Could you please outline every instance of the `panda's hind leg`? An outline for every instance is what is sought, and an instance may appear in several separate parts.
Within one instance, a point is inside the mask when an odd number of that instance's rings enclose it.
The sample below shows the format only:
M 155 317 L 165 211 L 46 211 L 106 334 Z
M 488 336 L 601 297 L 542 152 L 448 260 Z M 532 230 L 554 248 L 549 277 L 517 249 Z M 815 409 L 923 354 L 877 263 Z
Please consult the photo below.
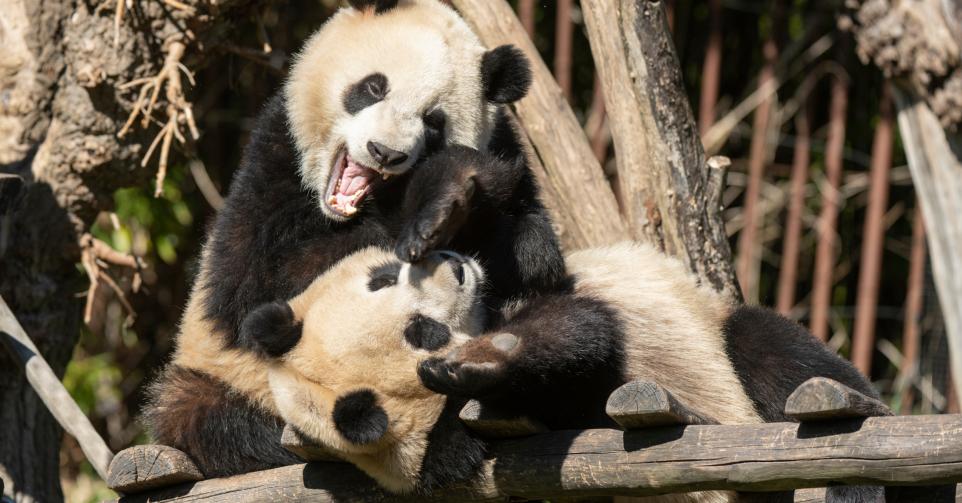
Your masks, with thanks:
M 156 442 L 176 448 L 188 454 L 206 477 L 221 477 L 300 462 L 298 458 L 284 449 L 280 444 L 283 422 L 253 404 L 246 398 L 210 376 L 201 372 L 171 364 L 148 389 L 149 401 L 141 419 Z

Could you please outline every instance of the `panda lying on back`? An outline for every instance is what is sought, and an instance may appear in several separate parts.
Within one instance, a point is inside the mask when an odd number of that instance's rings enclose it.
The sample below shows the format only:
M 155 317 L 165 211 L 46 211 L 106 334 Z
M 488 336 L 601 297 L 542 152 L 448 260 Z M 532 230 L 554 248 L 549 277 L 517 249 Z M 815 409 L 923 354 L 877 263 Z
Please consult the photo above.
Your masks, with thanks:
M 525 96 L 530 82 L 529 65 L 519 50 L 508 45 L 486 50 L 464 21 L 450 8 L 435 0 L 352 0 L 351 7 L 339 10 L 305 45 L 291 71 L 283 93 L 271 100 L 260 114 L 225 203 L 210 230 L 202 253 L 200 269 L 180 327 L 173 360 L 150 389 L 144 420 L 156 441 L 188 452 L 206 477 L 222 476 L 297 462 L 279 443 L 282 425 L 269 393 L 264 362 L 238 339 L 238 326 L 251 309 L 263 303 L 292 298 L 341 258 L 368 246 L 381 246 L 411 261 L 440 245 L 479 257 L 489 268 L 485 304 L 494 309 L 509 299 L 553 291 L 563 286 L 563 261 L 547 215 L 537 196 L 537 188 L 517 135 L 502 107 Z
M 699 284 L 683 264 L 639 243 L 575 252 L 567 257 L 569 292 L 538 297 L 513 310 L 488 334 L 477 336 L 485 322 L 479 289 L 485 275 L 475 261 L 450 252 L 436 252 L 416 264 L 402 263 L 385 251 L 371 248 L 346 258 L 290 302 L 264 304 L 245 319 L 240 336 L 274 362 L 268 374 L 274 401 L 285 421 L 349 460 L 394 492 L 429 488 L 471 476 L 482 463 L 482 448 L 457 420 L 457 412 L 468 396 L 494 402 L 543 421 L 553 429 L 614 426 L 604 411 L 607 397 L 617 386 L 638 378 L 657 382 L 687 403 L 726 425 L 781 419 L 785 398 L 800 383 L 817 374 L 837 379 L 874 396 L 871 386 L 850 366 L 793 323 L 761 308 L 735 307 L 727 297 Z M 767 332 L 765 344 L 752 347 L 732 342 L 759 321 Z M 715 492 L 692 494 L 687 501 L 727 501 L 731 495 Z M 799 357 L 791 352 L 800 346 L 806 348 Z

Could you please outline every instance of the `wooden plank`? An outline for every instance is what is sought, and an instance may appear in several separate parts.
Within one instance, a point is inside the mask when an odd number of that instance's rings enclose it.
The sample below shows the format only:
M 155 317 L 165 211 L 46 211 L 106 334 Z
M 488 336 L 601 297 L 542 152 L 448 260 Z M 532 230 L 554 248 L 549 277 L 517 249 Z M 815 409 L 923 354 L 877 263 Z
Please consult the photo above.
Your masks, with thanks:
M 106 482 L 110 489 L 123 493 L 134 493 L 173 485 L 178 483 L 202 480 L 203 475 L 190 458 L 180 450 L 162 445 L 141 445 L 131 447 L 120 452 L 114 457 L 109 467 Z
M 531 62 L 533 81 L 529 94 L 513 106 L 535 155 L 541 161 L 532 167 L 543 166 L 543 170 L 536 171 L 544 195 L 553 198 L 545 203 L 553 212 L 552 216 L 563 224 L 562 242 L 567 250 L 618 242 L 629 238 L 627 228 L 621 218 L 613 192 L 592 150 L 582 128 L 546 65 L 508 2 L 484 0 L 452 0 L 452 4 L 457 8 L 485 45 L 492 48 L 504 44 L 513 44 L 522 50 Z
M 4 300 L 0 296 L 0 344 L 5 344 L 23 365 L 27 380 L 63 429 L 76 439 L 86 457 L 101 478 L 107 479 L 107 469 L 113 457 L 112 452 L 70 395 L 20 324 Z
M 331 450 L 308 437 L 289 425 L 285 425 L 281 439 L 281 444 L 285 449 L 306 461 L 337 462 L 341 461 Z
M 809 421 L 844 418 L 887 416 L 893 414 L 886 405 L 879 401 L 852 389 L 834 380 L 822 377 L 816 377 L 808 380 L 799 386 L 789 397 L 786 402 L 785 411 L 786 415 L 800 421 Z
M 877 485 L 935 485 L 962 481 L 962 415 L 939 415 L 935 416 L 893 416 L 821 423 L 772 423 L 757 425 L 703 425 L 667 427 L 630 431 L 606 429 L 579 431 L 556 431 L 525 438 L 492 442 L 491 456 L 477 485 L 452 487 L 434 495 L 433 500 L 490 501 L 511 497 L 535 499 L 613 495 L 639 496 L 698 490 L 778 491 L 838 484 Z M 413 498 L 393 498 L 372 487 L 372 481 L 345 463 L 313 463 L 207 481 L 127 498 L 122 501 L 160 500 L 241 503 L 252 501 L 407 501 Z
M 621 426 L 626 430 L 668 425 L 719 424 L 716 420 L 692 410 L 681 402 L 668 391 L 659 385 L 653 382 L 637 380 L 627 383 L 612 392 L 606 404 L 606 413 Z
M 462 409 L 459 414 L 459 418 L 468 428 L 477 433 L 482 437 L 491 439 L 510 438 L 526 436 L 549 431 L 546 427 L 538 421 L 528 417 L 508 414 L 499 410 L 484 406 L 476 400 L 470 400 Z

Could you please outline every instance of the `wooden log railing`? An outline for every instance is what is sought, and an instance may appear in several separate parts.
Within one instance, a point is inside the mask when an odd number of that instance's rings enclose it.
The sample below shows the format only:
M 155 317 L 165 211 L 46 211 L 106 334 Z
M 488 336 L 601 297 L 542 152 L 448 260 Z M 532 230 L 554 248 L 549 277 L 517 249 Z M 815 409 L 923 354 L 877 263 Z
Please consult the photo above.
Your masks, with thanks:
M 476 482 L 449 487 L 431 494 L 434 501 L 500 501 L 514 498 L 535 499 L 609 496 L 613 495 L 640 496 L 704 490 L 743 491 L 747 502 L 755 492 L 787 491 L 788 501 L 823 502 L 824 491 L 809 489 L 833 485 L 929 486 L 962 482 L 962 415 L 894 416 L 880 403 L 829 379 L 815 378 L 803 384 L 789 399 L 785 410 L 805 420 L 800 423 L 720 425 L 683 403 L 655 383 L 634 381 L 613 392 L 606 407 L 609 415 L 628 430 L 545 431 L 535 420 L 498 414 L 472 402 L 461 412 L 462 422 L 482 436 L 493 438 L 489 455 Z M 346 463 L 331 462 L 331 453 L 288 427 L 281 443 L 310 463 L 198 482 L 196 469 L 184 453 L 162 446 L 138 446 L 119 453 L 110 467 L 108 486 L 128 494 L 121 501 L 196 501 L 234 503 L 253 501 L 425 501 L 424 496 L 394 495 L 381 491 L 370 479 Z M 954 486 L 918 489 L 908 487 L 887 491 L 887 501 L 917 501 L 920 494 L 928 501 L 955 501 Z M 180 483 L 157 491 L 160 485 Z M 939 490 L 942 498 L 930 498 Z

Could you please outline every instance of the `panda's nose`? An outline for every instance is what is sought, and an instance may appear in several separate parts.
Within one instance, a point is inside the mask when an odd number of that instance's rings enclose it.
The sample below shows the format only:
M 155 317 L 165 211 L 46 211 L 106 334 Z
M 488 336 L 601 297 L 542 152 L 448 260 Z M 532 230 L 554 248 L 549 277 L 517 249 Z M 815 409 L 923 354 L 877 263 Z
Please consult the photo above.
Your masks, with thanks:
M 374 159 L 382 166 L 394 166 L 402 163 L 407 160 L 408 155 L 403 152 L 398 151 L 379 143 L 372 141 L 367 142 L 367 149 Z

